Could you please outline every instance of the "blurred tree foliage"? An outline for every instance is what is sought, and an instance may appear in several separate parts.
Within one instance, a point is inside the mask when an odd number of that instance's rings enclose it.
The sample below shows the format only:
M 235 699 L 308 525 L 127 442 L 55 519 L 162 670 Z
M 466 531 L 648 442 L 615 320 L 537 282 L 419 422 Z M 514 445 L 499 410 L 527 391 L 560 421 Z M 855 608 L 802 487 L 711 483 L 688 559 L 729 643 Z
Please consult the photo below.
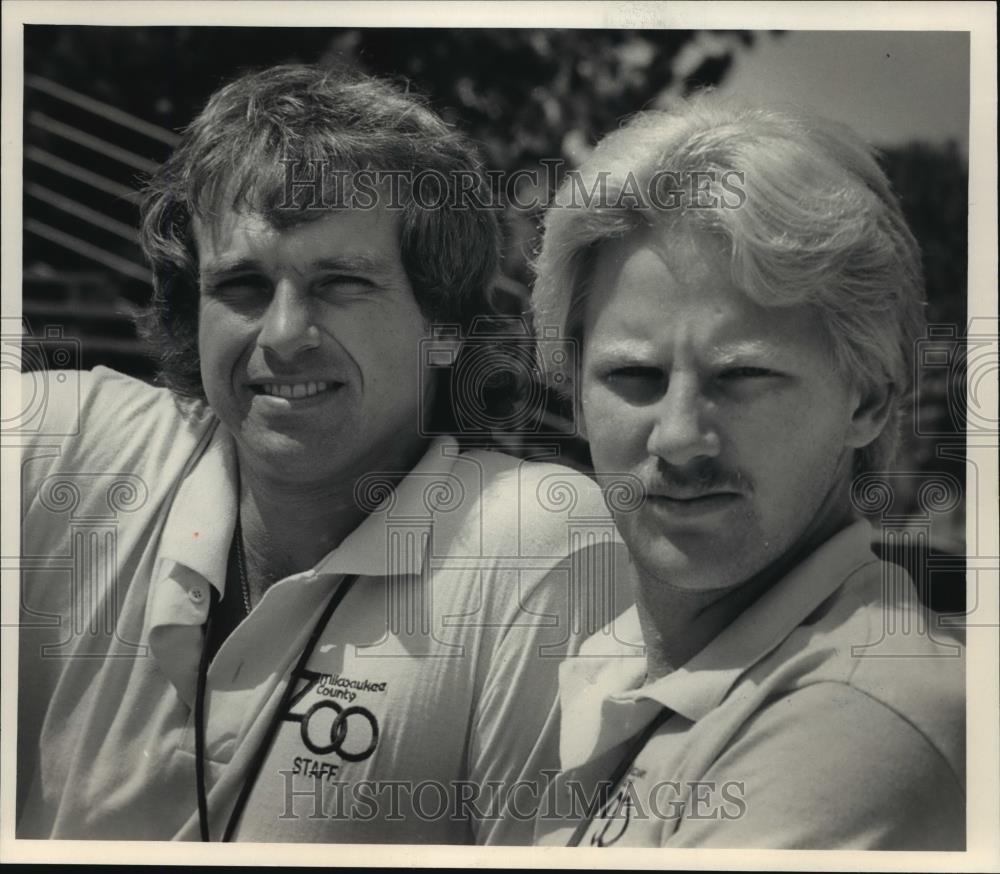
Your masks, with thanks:
M 914 359 L 915 406 L 903 433 L 898 469 L 949 474 L 965 482 L 966 389 L 969 369 L 981 366 L 977 351 L 966 348 L 968 269 L 968 171 L 966 161 L 953 141 L 942 147 L 914 142 L 882 152 L 882 163 L 896 191 L 910 227 L 921 247 L 927 297 L 927 323 L 940 339 L 923 341 L 944 353 L 945 364 L 935 357 L 930 365 L 918 345 Z M 957 547 L 964 542 L 964 506 L 936 527 L 936 541 Z M 903 501 L 913 507 L 916 495 L 905 496 Z M 911 489 L 915 492 L 919 482 L 914 479 Z M 949 333 L 954 339 L 944 339 Z
M 537 165 L 541 159 L 562 157 L 573 164 L 576 153 L 616 126 L 621 118 L 647 106 L 667 88 L 714 84 L 722 80 L 731 65 L 736 44 L 750 45 L 754 37 L 748 32 L 730 32 L 732 44 L 720 54 L 708 54 L 678 83 L 674 62 L 685 48 L 693 52 L 699 33 L 685 30 L 639 31 L 615 30 L 495 30 L 424 31 L 416 41 L 408 30 L 374 29 L 351 31 L 333 40 L 328 59 L 345 58 L 369 71 L 405 76 L 432 97 L 444 115 L 486 145 L 490 167 L 506 170 Z
M 968 215 L 968 172 L 966 162 L 953 140 L 942 147 L 915 141 L 900 147 L 883 150 L 882 164 L 899 197 L 910 228 L 921 246 L 928 297 L 927 322 L 952 324 L 963 330 L 966 322 Z
M 752 46 L 754 35 L 746 31 L 715 31 L 710 41 L 697 31 L 355 28 L 111 27 L 30 26 L 25 32 L 26 68 L 171 129 L 178 129 L 189 122 L 215 89 L 244 70 L 289 62 L 316 62 L 331 66 L 349 66 L 410 83 L 450 122 L 456 124 L 481 144 L 488 167 L 502 171 L 537 168 L 541 159 L 561 158 L 572 164 L 602 135 L 616 126 L 622 118 L 647 106 L 668 89 L 682 92 L 720 82 L 730 68 L 737 46 Z M 527 265 L 536 242 L 539 215 L 508 210 L 504 272 L 520 283 L 522 295 L 531 278 Z
M 738 46 L 751 46 L 755 37 L 748 31 L 717 31 L 708 44 L 698 32 L 682 30 L 575 30 L 471 29 L 419 32 L 395 29 L 350 30 L 333 38 L 323 60 L 329 64 L 346 63 L 373 73 L 405 78 L 430 98 L 440 113 L 483 145 L 488 166 L 501 171 L 540 169 L 542 160 L 560 159 L 574 166 L 601 136 L 618 126 L 622 118 L 651 105 L 667 91 L 682 93 L 721 82 L 731 66 Z M 523 308 L 523 296 L 531 281 L 529 264 L 538 243 L 541 212 L 507 208 L 503 271 L 520 284 L 521 300 L 516 294 L 508 301 L 511 312 Z
M 243 70 L 291 61 L 357 66 L 371 73 L 407 79 L 443 114 L 485 145 L 489 165 L 502 171 L 532 165 L 542 158 L 573 157 L 563 149 L 579 139 L 591 141 L 615 126 L 622 117 L 644 107 L 667 88 L 680 84 L 684 89 L 720 82 L 732 64 L 734 48 L 754 42 L 748 31 L 714 31 L 711 49 L 691 52 L 701 37 L 696 31 L 363 28 L 95 27 L 34 25 L 25 30 L 26 67 L 169 128 L 184 126 L 218 86 Z M 678 84 L 674 61 L 686 49 L 693 56 Z

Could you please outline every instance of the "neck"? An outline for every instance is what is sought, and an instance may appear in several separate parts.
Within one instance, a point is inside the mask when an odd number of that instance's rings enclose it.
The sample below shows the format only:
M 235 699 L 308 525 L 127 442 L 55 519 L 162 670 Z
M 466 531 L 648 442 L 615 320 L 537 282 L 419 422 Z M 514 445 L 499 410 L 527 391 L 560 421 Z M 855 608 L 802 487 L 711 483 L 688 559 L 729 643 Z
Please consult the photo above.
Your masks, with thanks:
M 673 588 L 639 570 L 636 602 L 642 634 L 647 651 L 647 679 L 651 681 L 667 675 L 683 665 L 706 646 L 740 615 L 805 558 L 853 520 L 849 504 L 837 502 L 822 510 L 798 539 L 778 558 L 750 577 L 722 590 L 703 591 Z
M 248 577 L 255 601 L 273 583 L 287 576 L 310 569 L 335 548 L 365 519 L 370 509 L 360 507 L 355 498 L 355 485 L 360 478 L 374 471 L 379 471 L 385 482 L 395 484 L 404 478 L 426 448 L 424 444 L 414 448 L 410 458 L 386 460 L 379 464 L 360 466 L 340 479 L 310 483 L 278 481 L 272 478 L 260 476 L 253 466 L 240 461 L 240 481 L 239 508 Z
M 248 574 L 256 589 L 266 588 L 268 584 L 296 572 L 307 570 L 338 545 L 363 520 L 364 515 L 351 499 L 351 491 L 325 492 L 319 490 L 297 491 L 293 494 L 264 487 L 251 476 L 241 476 L 239 509 Z

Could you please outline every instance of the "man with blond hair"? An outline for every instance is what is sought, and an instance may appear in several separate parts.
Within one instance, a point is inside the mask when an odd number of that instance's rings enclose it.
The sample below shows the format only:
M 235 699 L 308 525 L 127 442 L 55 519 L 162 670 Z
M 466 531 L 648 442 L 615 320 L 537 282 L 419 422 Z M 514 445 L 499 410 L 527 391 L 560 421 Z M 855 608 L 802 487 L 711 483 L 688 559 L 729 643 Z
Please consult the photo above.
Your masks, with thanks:
M 582 420 L 599 480 L 609 487 L 625 476 L 641 483 L 637 509 L 615 514 L 637 570 L 636 605 L 615 624 L 622 651 L 568 660 L 561 673 L 561 773 L 535 828 L 540 843 L 618 846 L 921 849 L 963 849 L 965 805 L 963 647 L 923 618 L 912 582 L 900 567 L 879 561 L 871 551 L 872 531 L 852 502 L 852 484 L 877 475 L 892 461 L 922 319 L 922 281 L 918 248 L 871 150 L 845 127 L 797 113 L 739 105 L 707 94 L 668 111 L 642 113 L 600 143 L 548 212 L 533 301 L 539 330 L 559 327 L 582 344 Z M 924 629 L 907 637 L 905 654 L 892 647 L 886 629 Z M 626 644 L 645 643 L 645 658 L 630 657 Z

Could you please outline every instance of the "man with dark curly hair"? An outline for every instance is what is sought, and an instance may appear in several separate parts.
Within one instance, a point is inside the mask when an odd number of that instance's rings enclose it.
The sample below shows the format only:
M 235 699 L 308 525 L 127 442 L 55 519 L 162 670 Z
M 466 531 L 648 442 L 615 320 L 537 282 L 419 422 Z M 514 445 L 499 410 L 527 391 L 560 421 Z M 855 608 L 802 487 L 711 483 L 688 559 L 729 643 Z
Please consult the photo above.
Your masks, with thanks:
M 608 584 L 614 532 L 595 484 L 563 467 L 523 462 L 498 452 L 460 449 L 454 437 L 440 435 L 452 401 L 423 352 L 453 361 L 475 316 L 490 313 L 489 295 L 498 261 L 498 228 L 483 171 L 470 145 L 417 99 L 382 80 L 291 65 L 244 76 L 216 92 L 143 194 L 142 241 L 155 278 L 148 332 L 160 354 L 161 388 L 100 368 L 79 375 L 78 399 L 51 372 L 49 402 L 23 463 L 24 556 L 74 556 L 68 578 L 30 564 L 24 574 L 20 665 L 18 837 L 437 843 L 528 843 L 544 771 L 556 765 L 555 669 L 583 636 L 613 617 Z M 570 512 L 597 534 L 587 542 L 571 534 Z M 575 493 L 569 504 L 544 500 L 558 487 Z M 101 534 L 80 534 L 96 518 L 110 522 Z

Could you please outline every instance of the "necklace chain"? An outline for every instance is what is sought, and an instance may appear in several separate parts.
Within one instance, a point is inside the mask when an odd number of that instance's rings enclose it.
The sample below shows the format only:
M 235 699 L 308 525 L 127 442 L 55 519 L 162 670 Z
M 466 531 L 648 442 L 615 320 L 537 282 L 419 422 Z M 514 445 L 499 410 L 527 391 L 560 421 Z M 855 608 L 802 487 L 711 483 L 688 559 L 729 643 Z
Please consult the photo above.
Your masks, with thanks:
M 251 614 L 251 601 L 249 584 L 245 568 L 244 549 L 243 543 L 242 528 L 238 517 L 235 531 L 236 545 L 236 554 L 242 594 L 243 604 L 246 615 Z

